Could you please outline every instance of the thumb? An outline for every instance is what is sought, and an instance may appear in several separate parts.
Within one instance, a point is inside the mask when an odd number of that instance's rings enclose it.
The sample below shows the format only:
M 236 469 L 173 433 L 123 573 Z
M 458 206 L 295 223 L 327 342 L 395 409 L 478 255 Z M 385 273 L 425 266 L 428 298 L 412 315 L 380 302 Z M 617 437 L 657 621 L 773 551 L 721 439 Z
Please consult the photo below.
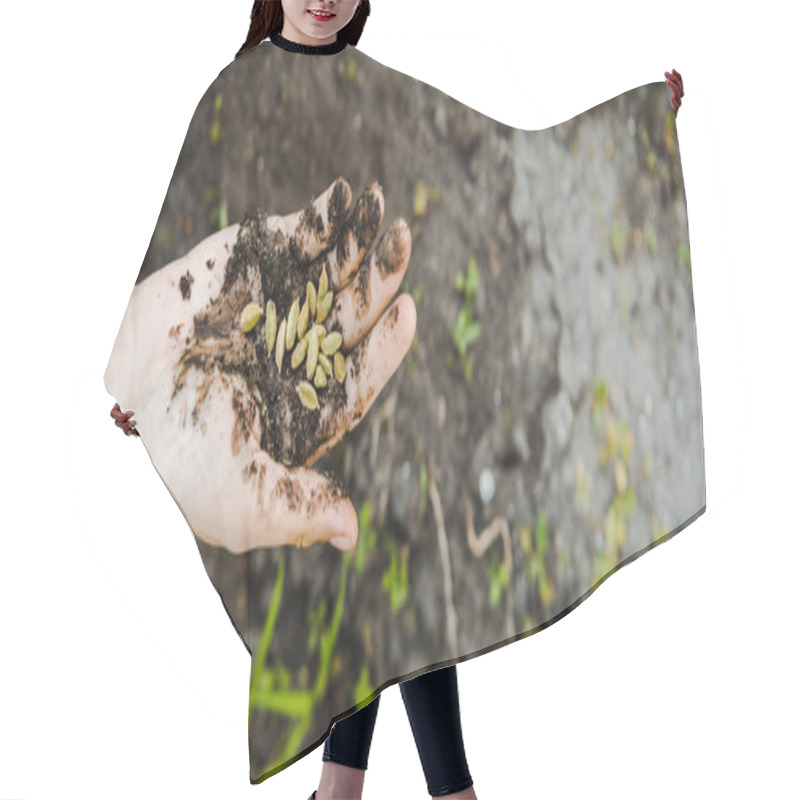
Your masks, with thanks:
M 265 493 L 265 500 L 270 507 L 269 530 L 261 529 L 264 537 L 301 548 L 306 548 L 318 542 L 328 543 L 342 551 L 349 551 L 356 545 L 358 534 L 358 516 L 353 503 L 341 486 L 333 477 L 304 466 L 288 467 L 271 459 L 264 453 L 265 460 L 270 462 L 267 473 L 271 486 Z

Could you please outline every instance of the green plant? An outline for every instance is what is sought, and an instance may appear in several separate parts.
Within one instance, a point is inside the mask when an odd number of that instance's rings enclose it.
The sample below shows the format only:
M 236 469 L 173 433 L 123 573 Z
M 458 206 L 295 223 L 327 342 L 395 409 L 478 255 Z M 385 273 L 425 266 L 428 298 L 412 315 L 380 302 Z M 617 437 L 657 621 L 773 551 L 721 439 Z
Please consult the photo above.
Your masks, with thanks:
M 215 98 L 214 115 L 210 130 L 210 140 L 213 145 L 217 145 L 221 137 L 221 127 L 220 114 L 223 96 L 220 92 Z
M 406 545 L 399 554 L 395 543 L 390 540 L 390 563 L 383 575 L 382 582 L 382 588 L 389 595 L 393 613 L 399 611 L 405 604 L 409 596 L 408 567 L 408 558 L 409 550 Z
M 267 616 L 252 664 L 248 716 L 249 723 L 254 710 L 265 710 L 285 716 L 290 724 L 284 742 L 284 749 L 262 771 L 270 775 L 299 750 L 311 724 L 315 705 L 326 692 L 345 602 L 347 578 L 352 560 L 352 551 L 342 553 L 341 579 L 335 605 L 328 626 L 323 628 L 318 609 L 310 615 L 317 621 L 317 631 L 313 638 L 319 642 L 319 658 L 316 675 L 311 687 L 306 689 L 308 674 L 298 676 L 297 684 L 300 688 L 292 687 L 292 673 L 281 663 L 267 664 L 267 656 L 269 652 L 281 603 L 286 571 L 286 555 L 281 553 L 278 562 L 278 574 L 273 587 Z
M 500 601 L 503 591 L 508 587 L 509 579 L 507 568 L 504 560 L 498 558 L 497 553 L 492 554 L 491 562 L 487 568 L 489 576 L 490 585 L 489 600 L 491 608 L 496 608 Z
M 213 224 L 217 224 L 219 231 L 229 226 L 227 199 L 223 196 L 220 200 L 218 205 L 212 208 L 209 214 L 209 221 Z
M 481 332 L 481 325 L 473 318 L 473 299 L 479 287 L 479 280 L 477 264 L 475 258 L 471 257 L 469 261 L 466 276 L 460 270 L 456 273 L 455 286 L 457 290 L 464 293 L 464 302 L 458 312 L 452 332 L 453 340 L 459 353 L 463 372 L 467 383 L 471 385 L 473 372 L 472 353 L 467 352 L 469 347 L 477 341 Z
M 590 474 L 584 467 L 582 458 L 579 455 L 576 467 L 576 482 L 574 498 L 576 507 L 583 516 L 588 516 L 590 511 L 590 503 L 591 483 Z
M 547 520 L 545 513 L 540 511 L 537 516 L 535 535 L 535 550 L 530 528 L 524 524 L 520 531 L 520 541 L 521 547 L 528 560 L 528 575 L 532 585 L 536 585 L 538 580 L 539 597 L 543 606 L 547 606 L 552 602 L 555 592 L 553 584 L 547 573 L 545 557 L 547 552 L 549 538 Z
M 326 605 L 324 600 L 321 600 L 316 607 L 309 609 L 307 622 L 309 631 L 307 645 L 307 654 L 312 656 L 318 646 L 326 613 Z
M 611 469 L 615 489 L 614 496 L 606 512 L 603 523 L 604 543 L 603 552 L 594 557 L 594 581 L 602 582 L 619 561 L 629 533 L 629 519 L 636 508 L 636 496 L 629 479 L 629 466 L 634 444 L 633 433 L 626 420 L 616 421 L 610 415 L 606 419 L 604 438 L 598 443 L 598 463 Z M 600 415 L 597 408 L 597 398 L 598 392 L 596 388 L 593 415 L 596 429 L 600 426 Z M 606 397 L 605 383 L 599 382 L 596 387 L 603 386 L 602 393 Z
M 373 692 L 373 688 L 369 679 L 369 669 L 367 665 L 363 665 L 360 674 L 358 682 L 354 688 L 353 698 L 358 710 L 372 702 L 370 696 Z
M 440 197 L 440 192 L 438 188 L 427 185 L 422 179 L 418 179 L 416 183 L 413 201 L 413 206 L 414 216 L 418 218 L 423 217 L 427 214 L 429 205 L 438 201 Z
M 604 380 L 600 380 L 595 383 L 592 409 L 593 423 L 596 429 L 602 424 L 602 417 L 607 407 L 608 398 L 607 397 L 607 387 Z
M 367 556 L 374 550 L 377 539 L 377 532 L 372 524 L 372 513 L 371 502 L 368 497 L 362 504 L 359 511 L 359 533 L 357 545 L 355 566 L 357 574 L 360 576 L 363 572 L 366 562 Z

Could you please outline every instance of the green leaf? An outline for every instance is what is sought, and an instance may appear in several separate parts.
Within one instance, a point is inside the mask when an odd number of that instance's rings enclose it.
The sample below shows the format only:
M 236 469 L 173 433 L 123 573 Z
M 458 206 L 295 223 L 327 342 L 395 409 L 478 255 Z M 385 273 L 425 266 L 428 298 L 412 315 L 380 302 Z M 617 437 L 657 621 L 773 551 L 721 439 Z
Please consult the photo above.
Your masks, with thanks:
M 468 324 L 464 333 L 464 339 L 465 347 L 477 341 L 480 335 L 481 329 L 480 323 L 474 322 Z
M 466 285 L 466 294 L 468 298 L 474 295 L 478 288 L 479 284 L 479 279 L 477 265 L 475 258 L 471 257 L 468 264 L 468 271 Z
M 370 526 L 371 518 L 371 502 L 368 497 L 362 504 L 359 514 L 359 528 L 360 530 L 368 528 Z

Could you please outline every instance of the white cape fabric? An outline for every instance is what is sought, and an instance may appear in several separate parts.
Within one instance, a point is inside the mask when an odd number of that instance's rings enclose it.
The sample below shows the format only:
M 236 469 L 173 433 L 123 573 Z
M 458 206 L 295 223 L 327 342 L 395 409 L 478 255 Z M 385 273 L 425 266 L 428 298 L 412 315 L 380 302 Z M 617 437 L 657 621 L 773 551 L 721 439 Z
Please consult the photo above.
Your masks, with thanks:
M 133 410 L 142 442 L 195 537 L 210 579 L 252 659 L 249 705 L 250 781 L 258 784 L 323 744 L 334 722 L 361 708 L 385 688 L 428 671 L 482 655 L 539 631 L 565 616 L 619 568 L 676 534 L 705 511 L 704 443 L 686 200 L 670 89 L 662 80 L 635 88 L 548 129 L 529 131 L 504 125 L 418 80 L 381 64 L 353 47 L 325 56 L 289 52 L 266 40 L 222 69 L 197 106 L 108 363 L 104 384 L 125 411 Z

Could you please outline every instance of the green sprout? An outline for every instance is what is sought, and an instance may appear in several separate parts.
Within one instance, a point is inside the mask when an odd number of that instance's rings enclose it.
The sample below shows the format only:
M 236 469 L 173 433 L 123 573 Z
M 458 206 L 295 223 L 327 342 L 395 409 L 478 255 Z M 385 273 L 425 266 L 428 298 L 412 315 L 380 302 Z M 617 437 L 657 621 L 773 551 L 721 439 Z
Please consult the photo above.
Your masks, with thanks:
M 479 281 L 477 264 L 475 258 L 471 257 L 468 263 L 468 267 L 466 277 L 460 270 L 456 273 L 455 286 L 457 290 L 464 292 L 464 303 L 457 315 L 452 333 L 453 339 L 460 356 L 462 368 L 467 383 L 472 385 L 472 353 L 467 353 L 468 348 L 476 342 L 480 336 L 481 330 L 480 323 L 473 319 L 473 299 L 479 287 Z
M 409 551 L 408 546 L 404 547 L 398 556 L 397 547 L 394 542 L 390 540 L 390 564 L 383 574 L 382 583 L 383 590 L 389 595 L 393 612 L 400 610 L 405 604 L 409 596 L 408 567 L 408 557 Z
M 363 665 L 360 674 L 358 682 L 354 688 L 353 698 L 358 710 L 367 705 L 371 702 L 371 695 L 374 690 L 369 679 L 369 669 L 367 665 Z
M 220 113 L 223 97 L 220 92 L 215 98 L 214 115 L 210 130 L 210 140 L 213 145 L 217 145 L 221 137 L 221 128 Z
M 326 615 L 326 604 L 324 600 L 320 600 L 316 608 L 309 609 L 308 614 L 308 622 L 309 632 L 307 644 L 307 654 L 310 656 L 314 654 L 319 644 L 320 637 L 322 633 L 324 620 Z
M 496 608 L 499 603 L 504 590 L 508 587 L 509 579 L 507 568 L 504 560 L 499 558 L 496 553 L 493 552 L 491 562 L 488 567 L 490 585 L 489 600 L 491 608 Z
M 363 573 L 367 557 L 375 547 L 377 539 L 377 533 L 372 524 L 372 513 L 371 502 L 368 497 L 361 506 L 359 513 L 359 534 L 358 538 L 355 565 L 356 571 L 359 576 Z
M 608 400 L 607 393 L 607 387 L 604 380 L 600 380 L 595 384 L 592 411 L 594 428 L 599 428 L 602 423 L 602 416 L 607 407 Z
M 537 516 L 535 535 L 535 550 L 530 529 L 526 524 L 520 529 L 520 541 L 521 547 L 528 560 L 528 574 L 532 585 L 536 585 L 538 580 L 539 597 L 543 606 L 547 606 L 552 602 L 555 592 L 553 584 L 547 573 L 545 557 L 547 552 L 549 538 L 546 514 L 540 511 Z

